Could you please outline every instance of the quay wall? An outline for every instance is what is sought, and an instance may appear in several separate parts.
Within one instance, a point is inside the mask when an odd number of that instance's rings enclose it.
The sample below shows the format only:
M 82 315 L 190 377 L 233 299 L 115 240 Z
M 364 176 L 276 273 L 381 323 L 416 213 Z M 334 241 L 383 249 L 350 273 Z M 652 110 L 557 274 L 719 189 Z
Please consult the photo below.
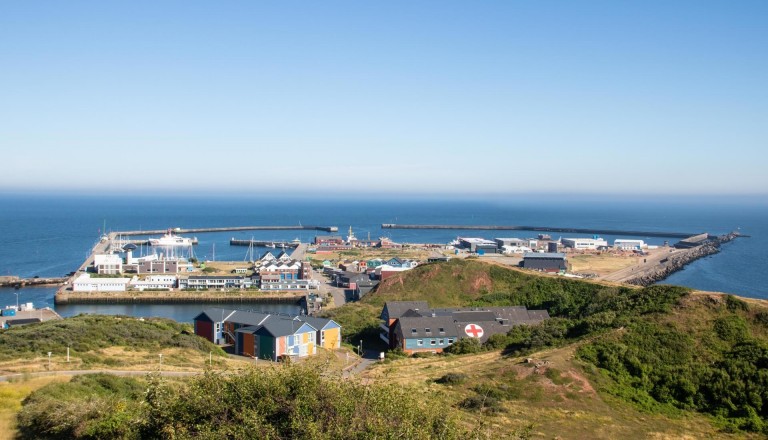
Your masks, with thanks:
M 82 292 L 58 291 L 54 300 L 56 305 L 69 304 L 140 304 L 153 303 L 161 304 L 210 303 L 300 303 L 306 301 L 306 294 L 302 292 L 279 294 L 265 294 L 259 291 L 251 292 L 241 292 L 237 291 L 227 292 L 213 291 L 209 292 L 189 291 L 151 291 L 137 292 L 133 291 L 123 292 Z
M 565 228 L 538 226 L 494 225 L 421 225 L 399 224 L 382 224 L 382 229 L 452 229 L 475 230 L 519 230 L 541 232 L 558 232 L 586 234 L 600 234 L 622 236 L 636 236 L 670 238 L 686 238 L 698 235 L 702 234 L 700 233 L 653 231 L 620 230 L 579 228 Z
M 625 281 L 627 283 L 642 286 L 648 286 L 663 280 L 672 274 L 683 269 L 686 265 L 691 263 L 696 260 L 719 252 L 721 245 L 739 237 L 739 234 L 732 233 L 709 239 L 698 246 L 690 248 L 675 256 L 670 257 L 668 261 L 663 261 L 662 264 L 652 267 L 635 277 Z

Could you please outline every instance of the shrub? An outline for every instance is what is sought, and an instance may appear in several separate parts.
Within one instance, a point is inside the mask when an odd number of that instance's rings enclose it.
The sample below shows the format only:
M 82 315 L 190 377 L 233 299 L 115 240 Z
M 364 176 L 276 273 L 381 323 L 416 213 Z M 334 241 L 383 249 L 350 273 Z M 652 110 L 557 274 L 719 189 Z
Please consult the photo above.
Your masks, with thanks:
M 448 373 L 436 380 L 436 384 L 437 383 L 448 385 L 459 385 L 465 382 L 468 378 L 467 374 L 461 373 Z
M 462 338 L 455 342 L 451 345 L 445 349 L 445 352 L 453 354 L 465 354 L 478 353 L 484 351 L 483 347 L 478 339 L 474 338 Z

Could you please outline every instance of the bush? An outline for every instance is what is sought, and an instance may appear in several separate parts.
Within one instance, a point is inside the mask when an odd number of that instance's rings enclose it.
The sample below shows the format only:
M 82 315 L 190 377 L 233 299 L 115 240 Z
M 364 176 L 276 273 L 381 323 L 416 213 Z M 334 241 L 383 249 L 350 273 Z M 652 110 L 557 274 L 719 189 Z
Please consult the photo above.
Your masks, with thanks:
M 246 438 L 356 439 L 361 438 L 463 439 L 469 436 L 448 413 L 447 409 L 437 397 L 427 396 L 426 403 L 422 394 L 398 385 L 365 385 L 352 381 L 339 381 L 307 366 L 287 365 L 278 368 L 250 370 L 236 375 L 209 373 L 190 379 L 186 386 L 173 386 L 156 376 L 150 377 L 148 386 L 93 384 L 66 383 L 49 385 L 35 392 L 24 402 L 19 427 L 24 438 L 52 439 L 57 438 L 132 439 L 155 438 Z M 114 378 L 117 383 L 130 379 Z
M 446 352 L 452 354 L 467 354 L 478 353 L 484 351 L 484 349 L 479 340 L 475 338 L 462 338 L 455 342 L 444 350 Z
M 468 378 L 467 374 L 459 373 L 448 373 L 436 380 L 436 384 L 437 383 L 448 385 L 459 385 L 465 382 Z

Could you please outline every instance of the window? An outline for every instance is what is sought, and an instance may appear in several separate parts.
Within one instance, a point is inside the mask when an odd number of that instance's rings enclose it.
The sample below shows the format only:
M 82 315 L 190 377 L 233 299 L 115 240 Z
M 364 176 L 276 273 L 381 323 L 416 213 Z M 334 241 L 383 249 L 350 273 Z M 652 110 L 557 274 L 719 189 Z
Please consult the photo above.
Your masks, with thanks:
M 438 341 L 438 345 L 444 345 L 444 339 L 439 339 Z
M 431 329 L 430 328 L 426 328 L 425 331 L 427 333 L 431 333 Z
M 323 331 L 325 330 L 321 331 L 321 343 L 323 343 L 325 339 L 325 331 Z
M 417 334 L 417 330 L 416 328 L 412 328 L 412 334 Z
M 444 334 L 445 332 L 444 328 L 439 328 L 439 333 Z
M 436 342 L 435 339 L 431 339 L 430 341 L 430 345 L 434 346 L 435 344 L 436 346 Z
M 423 346 L 423 341 L 422 339 L 418 339 L 417 342 L 417 346 Z
M 448 344 L 452 344 L 454 341 L 454 339 L 452 338 L 448 338 Z

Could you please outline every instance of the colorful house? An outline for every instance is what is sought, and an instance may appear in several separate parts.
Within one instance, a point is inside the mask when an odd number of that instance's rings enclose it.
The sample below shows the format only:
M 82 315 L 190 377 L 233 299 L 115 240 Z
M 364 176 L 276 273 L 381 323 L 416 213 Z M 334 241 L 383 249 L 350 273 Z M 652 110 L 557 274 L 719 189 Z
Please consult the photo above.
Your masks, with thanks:
M 236 332 L 235 352 L 240 355 L 276 361 L 283 356 L 304 357 L 316 354 L 317 329 L 296 317 L 292 318 L 270 315 L 260 326 L 250 326 L 239 328 Z
M 194 318 L 195 334 L 218 344 L 235 344 L 235 354 L 265 359 L 278 360 L 281 356 L 302 357 L 317 354 L 317 347 L 325 349 L 340 349 L 341 335 L 341 326 L 333 320 L 323 318 L 304 316 L 294 316 L 219 308 L 208 308 Z

